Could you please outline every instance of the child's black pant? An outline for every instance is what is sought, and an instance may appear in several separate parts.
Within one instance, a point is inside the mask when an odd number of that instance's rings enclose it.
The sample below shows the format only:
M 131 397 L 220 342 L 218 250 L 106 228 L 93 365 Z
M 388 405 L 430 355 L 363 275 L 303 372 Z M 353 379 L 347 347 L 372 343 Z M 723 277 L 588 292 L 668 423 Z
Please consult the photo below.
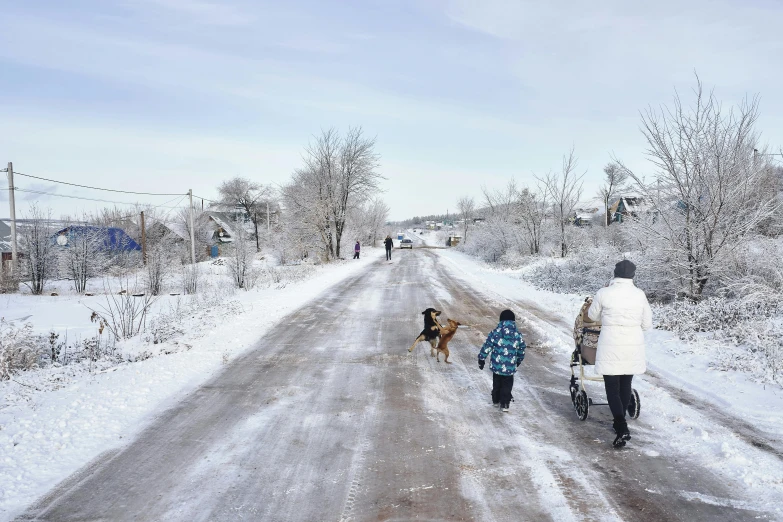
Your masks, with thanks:
M 512 397 L 512 392 L 514 376 L 512 375 L 506 376 L 493 373 L 493 379 L 492 400 L 494 404 L 500 403 L 502 405 L 507 406 L 510 404 Z
M 355 251 L 355 254 L 353 259 L 359 259 L 360 255 L 360 251 Z
M 613 417 L 625 417 L 631 399 L 632 389 L 632 383 L 633 375 L 603 375 L 607 398 Z

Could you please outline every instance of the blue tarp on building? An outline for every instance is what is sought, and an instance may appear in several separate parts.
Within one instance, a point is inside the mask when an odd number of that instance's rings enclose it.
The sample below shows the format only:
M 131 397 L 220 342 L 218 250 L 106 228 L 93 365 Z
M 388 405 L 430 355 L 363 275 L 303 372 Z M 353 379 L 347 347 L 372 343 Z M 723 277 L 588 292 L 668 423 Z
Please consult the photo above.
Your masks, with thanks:
M 66 248 L 75 241 L 79 240 L 86 237 L 97 242 L 102 245 L 102 250 L 113 251 L 141 251 L 141 246 L 129 236 L 121 228 L 111 227 L 81 226 L 71 226 L 61 230 L 52 236 L 52 241 L 55 245 Z

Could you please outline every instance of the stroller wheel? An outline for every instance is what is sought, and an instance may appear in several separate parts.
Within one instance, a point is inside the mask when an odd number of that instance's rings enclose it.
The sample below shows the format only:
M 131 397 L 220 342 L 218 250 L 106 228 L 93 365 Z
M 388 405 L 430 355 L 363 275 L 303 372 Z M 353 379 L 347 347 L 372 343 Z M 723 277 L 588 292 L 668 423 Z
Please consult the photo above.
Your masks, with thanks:
M 575 407 L 576 401 L 575 403 L 577 392 L 578 394 L 579 388 L 575 384 L 571 384 L 569 387 L 570 396 L 571 396 L 572 403 Z
M 640 411 L 640 400 L 639 395 L 636 389 L 632 389 L 631 398 L 628 408 L 628 413 L 631 418 L 636 419 L 639 417 Z
M 586 392 L 582 389 L 576 396 L 574 403 L 574 407 L 578 417 L 581 421 L 585 421 L 588 416 L 589 410 L 589 400 Z

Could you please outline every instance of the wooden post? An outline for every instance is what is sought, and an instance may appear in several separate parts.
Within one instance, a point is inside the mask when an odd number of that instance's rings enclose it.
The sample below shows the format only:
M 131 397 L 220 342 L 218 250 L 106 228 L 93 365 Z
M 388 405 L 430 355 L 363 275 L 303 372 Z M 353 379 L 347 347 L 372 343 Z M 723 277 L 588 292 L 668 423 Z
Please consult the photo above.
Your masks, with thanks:
M 16 217 L 15 215 L 15 191 L 13 173 L 13 163 L 9 161 L 8 166 L 7 173 L 9 185 L 9 200 L 11 224 L 12 261 L 11 266 L 12 273 L 17 274 L 17 269 L 18 252 L 17 243 Z
M 145 220 L 144 211 L 141 211 L 141 233 L 142 253 L 143 263 L 145 266 L 147 262 L 146 239 L 146 235 Z
M 188 192 L 190 204 L 190 228 L 191 250 L 191 255 L 192 263 L 195 269 L 196 258 L 195 253 L 195 242 L 194 221 L 194 217 L 192 188 Z

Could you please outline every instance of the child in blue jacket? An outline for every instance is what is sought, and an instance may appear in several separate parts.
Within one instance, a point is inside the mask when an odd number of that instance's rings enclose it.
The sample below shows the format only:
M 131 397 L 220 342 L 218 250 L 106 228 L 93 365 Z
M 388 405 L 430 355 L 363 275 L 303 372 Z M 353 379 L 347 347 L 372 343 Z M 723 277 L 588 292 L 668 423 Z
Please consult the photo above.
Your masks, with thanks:
M 486 358 L 490 358 L 490 368 L 493 373 L 492 403 L 496 407 L 500 407 L 503 412 L 508 412 L 510 402 L 512 397 L 513 379 L 514 374 L 524 358 L 526 346 L 522 335 L 516 330 L 515 315 L 511 310 L 504 310 L 500 315 L 500 321 L 497 327 L 490 332 L 478 355 L 479 370 L 483 370 Z

